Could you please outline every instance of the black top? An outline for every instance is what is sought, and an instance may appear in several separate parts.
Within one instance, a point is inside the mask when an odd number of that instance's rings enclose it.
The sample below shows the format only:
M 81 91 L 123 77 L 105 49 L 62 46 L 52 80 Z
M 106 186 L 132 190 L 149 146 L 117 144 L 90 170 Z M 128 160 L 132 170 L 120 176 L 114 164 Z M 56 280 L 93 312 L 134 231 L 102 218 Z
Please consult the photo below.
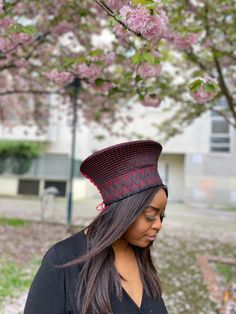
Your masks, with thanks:
M 77 258 L 84 254 L 86 251 L 86 237 L 83 232 L 79 232 L 74 235 L 62 241 L 57 243 L 50 248 L 43 258 L 42 263 L 32 283 L 25 306 L 24 314 L 80 314 L 76 308 L 75 290 L 81 266 L 75 266 L 62 269 L 53 267 L 52 265 L 59 265 Z M 116 296 L 111 296 L 111 301 L 112 309 L 114 314 L 155 314 L 168 314 L 168 313 L 162 298 L 155 300 L 147 296 L 143 290 L 143 294 L 141 307 L 139 308 L 124 289 L 122 289 L 123 293 L 122 301 L 120 302 Z

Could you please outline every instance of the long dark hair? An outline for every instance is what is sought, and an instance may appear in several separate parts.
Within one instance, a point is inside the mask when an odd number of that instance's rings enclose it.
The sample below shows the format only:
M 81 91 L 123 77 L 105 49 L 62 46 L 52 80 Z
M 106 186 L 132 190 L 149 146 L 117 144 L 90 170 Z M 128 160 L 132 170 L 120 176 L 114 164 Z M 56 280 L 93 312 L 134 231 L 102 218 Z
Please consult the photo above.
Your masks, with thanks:
M 156 192 L 160 187 L 150 188 L 144 191 L 128 197 L 118 202 L 112 204 L 104 211 L 99 214 L 83 231 L 87 230 L 87 253 L 81 257 L 63 265 L 63 267 L 71 266 L 83 263 L 83 266 L 79 276 L 77 288 L 77 307 L 81 314 L 86 314 L 90 308 L 94 314 L 104 313 L 105 314 L 112 314 L 112 309 L 110 301 L 110 292 L 114 294 L 121 300 L 122 294 L 121 278 L 114 265 L 115 256 L 112 248 L 112 244 L 121 237 L 130 226 L 138 217 L 149 203 Z M 150 251 L 150 247 L 142 248 L 133 246 L 139 269 L 141 278 L 146 294 L 153 298 L 160 298 L 162 294 L 161 283 L 159 276 L 153 264 Z

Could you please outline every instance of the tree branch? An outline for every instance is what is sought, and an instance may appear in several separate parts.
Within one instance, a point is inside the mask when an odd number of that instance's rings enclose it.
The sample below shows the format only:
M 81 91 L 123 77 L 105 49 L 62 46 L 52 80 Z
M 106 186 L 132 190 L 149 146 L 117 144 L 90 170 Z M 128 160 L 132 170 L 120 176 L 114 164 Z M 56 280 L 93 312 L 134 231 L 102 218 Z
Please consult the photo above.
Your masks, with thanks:
M 235 120 L 236 122 L 236 113 L 234 104 L 233 99 L 225 82 L 224 78 L 220 64 L 220 63 L 213 50 L 213 57 L 217 71 L 217 72 L 219 76 L 219 83 L 224 94 L 228 102 L 228 107 L 229 105 L 230 110 L 232 113 Z
M 30 58 L 37 49 L 36 49 L 45 39 L 50 33 L 48 30 L 47 32 L 42 35 L 37 37 L 34 42 L 35 44 L 32 48 L 30 52 L 24 58 L 25 60 L 29 60 Z M 13 63 L 9 63 L 0 67 L 0 71 L 7 69 L 14 68 L 18 67 Z M 19 44 L 10 50 L 12 51 L 7 51 L 6 54 L 17 49 L 20 45 L 23 49 L 24 48 L 24 44 Z M 5 56 L 4 58 L 6 59 Z
M 212 54 L 214 62 L 218 75 L 218 81 L 222 91 L 225 96 L 227 100 L 230 111 L 231 111 L 235 121 L 236 121 L 236 111 L 235 111 L 233 99 L 228 88 L 224 79 L 223 73 L 221 67 L 220 62 L 217 56 L 216 55 L 216 50 L 213 46 L 212 48 Z M 209 10 L 207 2 L 205 5 L 205 14 L 206 31 L 208 36 L 211 37 L 210 28 L 208 20 L 208 14 Z
M 109 15 L 115 19 L 115 20 L 127 30 L 131 32 L 137 36 L 138 37 L 144 38 L 143 37 L 140 33 L 138 33 L 136 32 L 131 29 L 123 22 L 117 18 L 112 9 L 107 6 L 104 2 L 99 0 L 95 0 L 96 3 L 105 10 L 108 14 Z
M 0 92 L 0 96 L 12 95 L 17 94 L 40 94 L 38 95 L 43 94 L 41 95 L 45 94 L 49 94 L 49 95 L 51 94 L 66 95 L 66 92 L 56 91 L 37 90 L 15 90 L 11 91 L 8 91 Z
M 5 13 L 9 14 L 7 13 L 11 12 L 12 8 L 18 3 L 21 1 L 19 0 L 14 1 L 16 2 L 8 3 L 7 9 L 6 6 L 6 2 L 5 4 L 6 1 L 5 0 L 3 1 L 4 3 L 4 13 Z
M 232 122 L 227 116 L 227 115 L 223 113 L 223 111 L 218 110 L 213 107 L 208 109 L 212 112 L 218 113 L 217 114 L 221 116 L 222 116 L 227 123 L 235 128 L 236 128 L 236 123 Z
M 190 60 L 198 65 L 203 71 L 207 71 L 208 70 L 206 66 L 202 63 L 196 54 L 194 53 L 192 47 L 189 52 L 186 52 L 186 54 L 190 59 Z

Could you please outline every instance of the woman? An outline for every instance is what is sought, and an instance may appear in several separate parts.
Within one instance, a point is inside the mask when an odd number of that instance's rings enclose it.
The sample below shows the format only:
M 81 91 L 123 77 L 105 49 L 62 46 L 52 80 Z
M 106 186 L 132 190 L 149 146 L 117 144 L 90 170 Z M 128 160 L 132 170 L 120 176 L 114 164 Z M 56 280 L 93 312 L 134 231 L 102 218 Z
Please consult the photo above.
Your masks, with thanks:
M 167 188 L 163 184 L 157 169 L 157 162 L 163 146 L 153 141 L 133 141 L 112 146 L 94 153 L 83 162 L 80 169 L 83 175 L 96 185 L 103 199 L 103 203 L 97 207 L 101 212 L 88 227 L 72 236 L 52 246 L 45 255 L 40 268 L 34 279 L 28 295 L 24 313 L 31 314 L 128 314 L 148 313 L 166 314 L 167 312 L 162 296 L 160 280 L 151 259 L 150 248 L 162 226 L 167 199 Z

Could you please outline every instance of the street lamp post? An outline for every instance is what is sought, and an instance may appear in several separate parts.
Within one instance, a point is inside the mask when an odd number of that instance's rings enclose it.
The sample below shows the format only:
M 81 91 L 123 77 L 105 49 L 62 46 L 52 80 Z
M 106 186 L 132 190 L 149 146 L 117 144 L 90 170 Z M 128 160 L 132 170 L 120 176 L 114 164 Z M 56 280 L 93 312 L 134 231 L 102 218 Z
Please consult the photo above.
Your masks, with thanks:
M 73 113 L 72 134 L 71 150 L 70 165 L 70 175 L 68 185 L 67 207 L 67 226 L 71 226 L 73 207 L 73 183 L 75 168 L 75 149 L 76 139 L 77 117 L 77 105 L 78 95 L 80 88 L 80 80 L 77 76 L 73 81 L 73 82 L 67 85 L 66 88 L 67 92 L 71 99 L 71 101 L 73 108 Z

